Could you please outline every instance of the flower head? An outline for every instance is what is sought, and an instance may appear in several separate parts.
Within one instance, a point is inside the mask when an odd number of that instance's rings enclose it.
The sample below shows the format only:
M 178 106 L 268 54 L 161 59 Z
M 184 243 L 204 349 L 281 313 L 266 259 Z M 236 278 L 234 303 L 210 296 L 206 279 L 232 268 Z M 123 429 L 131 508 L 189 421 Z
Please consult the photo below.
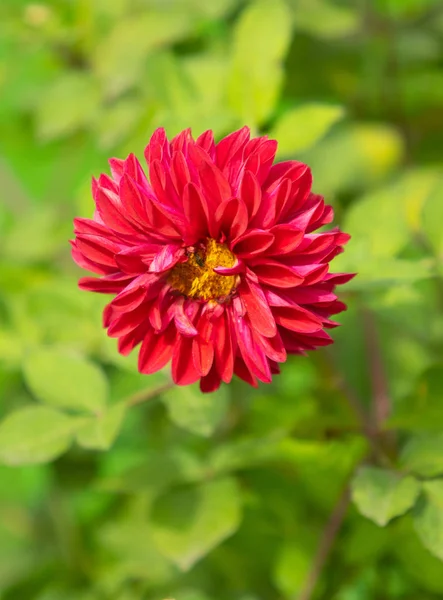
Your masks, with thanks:
M 75 239 L 72 243 L 74 259 L 79 266 L 101 276 L 81 278 L 81 289 L 115 295 L 104 311 L 104 324 L 110 336 L 118 338 L 118 350 L 126 356 L 140 343 L 139 372 L 150 374 L 162 368 L 171 360 L 173 381 L 182 386 L 199 380 L 202 391 L 213 391 L 223 382 L 229 382 L 235 374 L 255 387 L 258 381 L 269 382 L 289 354 L 299 354 L 333 342 L 325 330 L 338 325 L 329 317 L 347 308 L 334 294 L 334 287 L 349 280 L 352 274 L 329 274 L 329 263 L 350 237 L 337 229 L 314 233 L 319 227 L 331 222 L 334 213 L 321 196 L 311 193 L 312 176 L 309 167 L 295 160 L 274 164 L 277 142 L 264 136 L 251 139 L 246 127 L 229 135 L 216 144 L 210 130 L 194 141 L 188 129 L 169 142 L 163 129 L 156 130 L 145 150 L 149 178 L 133 154 L 125 160 L 110 159 L 112 178 L 105 174 L 92 182 L 96 209 L 93 219 L 75 219 Z

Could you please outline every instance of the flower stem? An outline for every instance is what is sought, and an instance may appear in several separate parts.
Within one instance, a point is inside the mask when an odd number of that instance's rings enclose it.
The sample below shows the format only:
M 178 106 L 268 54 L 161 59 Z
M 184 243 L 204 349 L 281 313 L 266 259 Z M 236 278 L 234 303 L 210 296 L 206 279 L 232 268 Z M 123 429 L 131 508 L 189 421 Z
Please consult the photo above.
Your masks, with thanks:
M 340 496 L 332 512 L 323 532 L 320 542 L 309 573 L 301 593 L 297 596 L 297 600 L 310 600 L 314 592 L 318 580 L 332 548 L 334 542 L 339 532 L 347 511 L 350 500 L 350 487 L 347 485 Z
M 140 391 L 127 398 L 125 402 L 127 407 L 133 407 L 153 399 L 170 389 L 175 385 L 172 381 L 162 385 L 155 388 L 148 388 Z

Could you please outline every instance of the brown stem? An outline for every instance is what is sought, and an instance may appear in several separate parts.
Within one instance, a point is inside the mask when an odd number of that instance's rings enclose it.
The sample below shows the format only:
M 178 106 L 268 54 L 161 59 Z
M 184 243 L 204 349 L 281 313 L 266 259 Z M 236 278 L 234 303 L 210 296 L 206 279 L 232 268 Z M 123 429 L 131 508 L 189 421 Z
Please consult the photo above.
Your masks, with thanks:
M 310 600 L 314 592 L 318 580 L 329 555 L 332 547 L 345 517 L 350 500 L 350 489 L 347 485 L 339 498 L 332 512 L 324 530 L 315 556 L 309 573 L 301 593 L 297 596 L 297 600 Z
M 370 443 L 372 444 L 376 433 L 372 420 L 368 414 L 365 406 L 357 394 L 344 377 L 340 373 L 333 355 L 331 351 L 325 350 L 324 355 L 326 359 L 325 364 L 328 370 L 328 373 L 335 387 L 341 392 L 358 420 L 365 435 Z
M 132 407 L 148 401 L 155 398 L 176 385 L 172 381 L 162 385 L 155 388 L 149 388 L 138 392 L 128 398 L 125 402 L 128 407 Z
M 386 467 L 391 467 L 391 459 L 383 450 L 380 445 L 379 434 L 370 415 L 365 406 L 353 388 L 340 373 L 336 365 L 333 354 L 328 349 L 322 354 L 326 358 L 325 365 L 332 380 L 337 389 L 340 390 L 359 422 L 361 426 L 361 430 L 369 444 L 372 455 L 380 464 Z
M 372 384 L 373 410 L 373 417 L 377 431 L 381 430 L 386 419 L 390 416 L 391 410 L 391 404 L 387 380 L 384 368 L 380 347 L 380 343 L 377 328 L 377 324 L 373 314 L 369 309 L 363 308 L 363 321 L 371 382 Z

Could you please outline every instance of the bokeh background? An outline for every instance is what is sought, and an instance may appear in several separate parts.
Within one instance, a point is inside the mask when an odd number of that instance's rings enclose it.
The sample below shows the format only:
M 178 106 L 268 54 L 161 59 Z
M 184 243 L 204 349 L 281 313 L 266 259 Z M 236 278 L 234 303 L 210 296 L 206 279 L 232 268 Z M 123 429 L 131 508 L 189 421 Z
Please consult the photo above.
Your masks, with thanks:
M 436 600 L 443 597 L 443 471 L 443 1 L 439 0 L 50 0 L 0 0 L 0 600 L 232 600 Z M 314 189 L 335 206 L 337 224 L 354 236 L 345 253 L 336 259 L 334 269 L 360 272 L 341 294 L 349 306 L 333 346 L 306 357 L 290 359 L 272 385 L 253 390 L 238 381 L 205 398 L 194 387 L 166 390 L 168 373 L 147 377 L 137 374 L 135 357 L 121 358 L 101 327 L 102 297 L 76 290 L 79 271 L 71 261 L 68 244 L 74 216 L 92 216 L 90 178 L 107 169 L 107 158 L 135 152 L 140 157 L 152 131 L 162 125 L 170 136 L 189 126 L 195 135 L 210 127 L 218 137 L 244 125 L 279 139 L 279 157 L 307 161 L 314 171 Z

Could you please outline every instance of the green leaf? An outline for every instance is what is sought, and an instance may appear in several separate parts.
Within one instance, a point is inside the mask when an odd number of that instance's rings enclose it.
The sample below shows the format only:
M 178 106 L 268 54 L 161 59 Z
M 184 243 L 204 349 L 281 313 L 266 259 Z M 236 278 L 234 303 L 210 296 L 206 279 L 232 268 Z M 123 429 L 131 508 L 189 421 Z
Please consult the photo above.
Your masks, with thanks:
M 274 567 L 273 579 L 277 587 L 285 597 L 290 598 L 292 597 L 297 598 L 304 586 L 311 567 L 315 548 L 315 543 L 313 544 L 311 539 L 302 539 L 302 543 L 288 543 L 284 544 L 278 555 L 276 563 Z
M 226 478 L 207 482 L 195 486 L 177 489 L 171 491 L 158 498 L 153 509 L 151 526 L 153 538 L 160 551 L 183 571 L 187 571 L 197 562 L 225 539 L 234 533 L 240 524 L 241 516 L 240 496 L 235 479 Z
M 47 87 L 38 104 L 36 114 L 37 133 L 42 140 L 47 141 L 68 135 L 90 124 L 99 113 L 100 103 L 100 94 L 97 84 L 87 71 L 66 73 L 58 77 L 52 85 Z
M 433 477 L 443 473 L 443 434 L 439 433 L 433 434 L 429 433 L 412 437 L 406 444 L 401 454 L 400 461 L 402 468 L 410 471 L 424 477 Z
M 439 4 L 439 0 L 376 0 L 374 3 L 374 7 L 376 11 L 391 18 L 401 19 L 400 18 L 416 17 L 426 13 L 428 11 L 433 7 Z
M 92 362 L 82 357 L 60 349 L 50 348 L 38 348 L 28 354 L 24 362 L 24 374 L 27 385 L 36 398 L 45 403 L 56 407 L 98 413 L 102 411 L 106 403 L 109 391 L 107 380 L 102 370 Z
M 104 84 L 108 93 L 112 95 L 116 95 L 131 87 L 141 77 L 147 56 L 153 51 L 178 40 L 182 38 L 189 32 L 192 22 L 187 11 L 175 8 L 171 10 L 152 9 L 116 21 L 108 35 L 104 37 L 96 47 L 93 56 L 93 65 L 95 71 Z
M 292 5 L 294 25 L 296 29 L 303 31 L 316 37 L 331 40 L 352 34 L 358 29 L 359 23 L 359 15 L 358 10 L 340 6 L 324 0 L 290 0 L 290 5 Z
M 59 232 L 61 228 L 57 213 L 54 207 L 43 207 L 38 210 L 30 209 L 24 211 L 8 230 L 1 241 L 2 251 L 3 256 L 8 262 L 21 263 L 33 263 L 50 258 L 60 246 L 66 244 L 66 235 L 61 236 Z
M 162 395 L 161 399 L 166 406 L 170 417 L 175 424 L 191 432 L 208 438 L 212 434 L 223 419 L 225 415 L 228 402 L 227 389 L 224 387 L 217 391 L 211 394 L 205 394 L 201 393 L 197 385 L 183 387 L 176 387 L 169 390 Z
M 382 180 L 388 175 L 400 164 L 404 151 L 404 143 L 402 138 L 395 128 L 385 124 L 351 123 L 338 127 L 326 138 L 309 150 L 303 161 L 310 165 L 315 176 L 316 189 L 322 190 L 322 194 L 327 195 L 344 190 L 363 190 L 370 184 Z M 403 207 L 399 202 L 399 210 Z M 368 227 L 367 231 L 374 229 Z
M 411 229 L 416 232 L 420 232 L 422 228 L 423 214 L 423 207 L 433 198 L 435 193 L 438 192 L 437 186 L 442 174 L 440 169 L 427 167 L 411 169 L 403 175 L 400 180 L 403 189 L 404 199 L 404 205 L 408 224 Z
M 352 498 L 361 514 L 372 520 L 380 526 L 384 526 L 393 518 L 403 514 L 413 506 L 420 491 L 420 485 L 413 477 L 409 476 L 404 477 L 394 472 L 373 467 L 362 467 L 357 473 L 352 483 Z
M 100 147 L 104 149 L 108 149 L 116 145 L 126 139 L 137 126 L 140 120 L 144 107 L 141 99 L 124 98 L 101 110 L 99 118 L 94 122 L 94 128 L 98 137 Z M 88 200 L 91 196 L 89 186 L 88 187 Z
M 210 472 L 218 474 L 224 474 L 239 470 L 247 469 L 271 462 L 281 458 L 281 442 L 284 434 L 278 433 L 275 435 L 270 435 L 266 437 L 243 437 L 218 445 L 208 457 L 207 460 Z
M 113 444 L 120 431 L 126 411 L 126 403 L 122 402 L 111 407 L 101 414 L 95 417 L 91 417 L 79 431 L 77 435 L 77 441 L 81 447 L 90 449 L 105 450 L 109 449 Z
M 443 510 L 443 479 L 435 479 L 437 480 L 423 482 L 422 486 L 427 498 L 433 502 L 437 506 Z
M 443 572 L 441 561 L 427 550 L 419 538 L 415 527 L 414 518 L 408 516 L 398 523 L 401 527 L 393 539 L 391 530 L 391 547 L 395 558 L 398 562 L 404 574 L 405 578 L 412 581 L 422 589 L 431 592 L 437 598 L 442 597 L 443 591 Z M 414 512 L 416 513 L 423 501 L 421 498 Z
M 10 465 L 25 465 L 48 462 L 58 457 L 68 449 L 72 441 L 73 433 L 79 425 L 78 419 L 70 417 L 50 408 L 41 406 L 33 406 L 21 409 L 7 416 L 0 424 L 0 460 L 4 463 Z
M 283 114 L 269 134 L 269 137 L 278 140 L 278 156 L 289 156 L 308 149 L 324 137 L 331 127 L 344 116 L 343 108 L 337 106 L 315 103 L 310 103 L 295 108 Z
M 354 237 L 346 247 L 345 253 L 339 256 L 333 263 L 334 272 L 356 272 L 357 276 L 346 285 L 347 291 L 357 291 L 381 288 L 389 288 L 390 286 L 410 284 L 433 276 L 433 261 L 428 259 L 420 260 L 410 260 L 394 258 L 379 258 L 371 256 L 365 261 L 362 257 L 362 247 L 358 247 L 359 241 L 354 242 Z
M 283 0 L 257 0 L 247 6 L 241 14 L 234 28 L 234 36 L 231 74 L 228 84 L 228 102 L 233 111 L 246 123 L 256 126 L 264 122 L 271 114 L 278 98 L 283 80 L 283 71 L 281 62 L 285 56 L 291 39 L 291 16 L 287 6 Z
M 213 130 L 216 136 L 220 136 L 237 125 L 237 119 L 226 105 L 226 83 L 227 63 L 226 56 L 214 57 L 199 56 L 179 61 L 172 53 L 163 52 L 152 56 L 147 67 L 147 76 L 151 86 L 146 92 L 149 97 L 153 99 L 158 107 L 151 124 L 153 128 L 157 126 L 164 127 L 171 138 L 184 129 L 190 127 L 195 136 L 208 129 Z
M 443 367 L 440 365 L 436 365 L 424 372 L 419 373 L 420 377 L 417 385 L 416 376 L 414 379 L 414 388 L 409 397 L 400 404 L 394 411 L 393 416 L 386 422 L 390 429 L 404 429 L 412 431 L 417 431 L 421 430 L 430 431 L 441 431 L 443 419 L 443 406 L 442 402 L 443 394 Z M 423 345 L 417 343 L 417 349 L 424 351 Z M 402 340 L 401 343 L 396 345 L 397 350 L 401 347 L 405 347 Z M 411 347 L 407 349 L 409 357 L 411 354 Z
M 414 516 L 414 522 L 416 530 L 424 546 L 433 554 L 443 561 L 443 480 L 436 480 L 423 483 L 424 497 L 418 506 Z
M 442 200 L 443 188 L 443 183 L 441 180 L 428 197 L 428 198 L 424 205 L 422 215 L 422 223 L 424 232 L 436 255 L 443 259 L 443 237 L 442 233 L 443 213 L 443 204 Z
M 111 556 L 111 560 L 108 568 L 111 581 L 115 583 L 124 582 L 129 579 L 146 580 L 151 584 L 161 584 L 170 580 L 174 575 L 175 570 L 168 560 L 157 549 L 152 536 L 152 530 L 148 518 L 148 503 L 143 493 L 130 496 L 123 510 L 119 512 L 97 529 L 98 546 L 105 552 L 106 556 Z
M 361 260 L 363 255 L 371 261 L 375 258 L 392 258 L 402 249 L 409 239 L 409 232 L 404 209 L 403 211 L 404 202 L 402 186 L 399 186 L 391 186 L 372 192 L 353 204 L 348 211 L 344 220 L 343 228 L 353 236 L 354 242 L 353 254 L 356 256 L 356 260 Z

